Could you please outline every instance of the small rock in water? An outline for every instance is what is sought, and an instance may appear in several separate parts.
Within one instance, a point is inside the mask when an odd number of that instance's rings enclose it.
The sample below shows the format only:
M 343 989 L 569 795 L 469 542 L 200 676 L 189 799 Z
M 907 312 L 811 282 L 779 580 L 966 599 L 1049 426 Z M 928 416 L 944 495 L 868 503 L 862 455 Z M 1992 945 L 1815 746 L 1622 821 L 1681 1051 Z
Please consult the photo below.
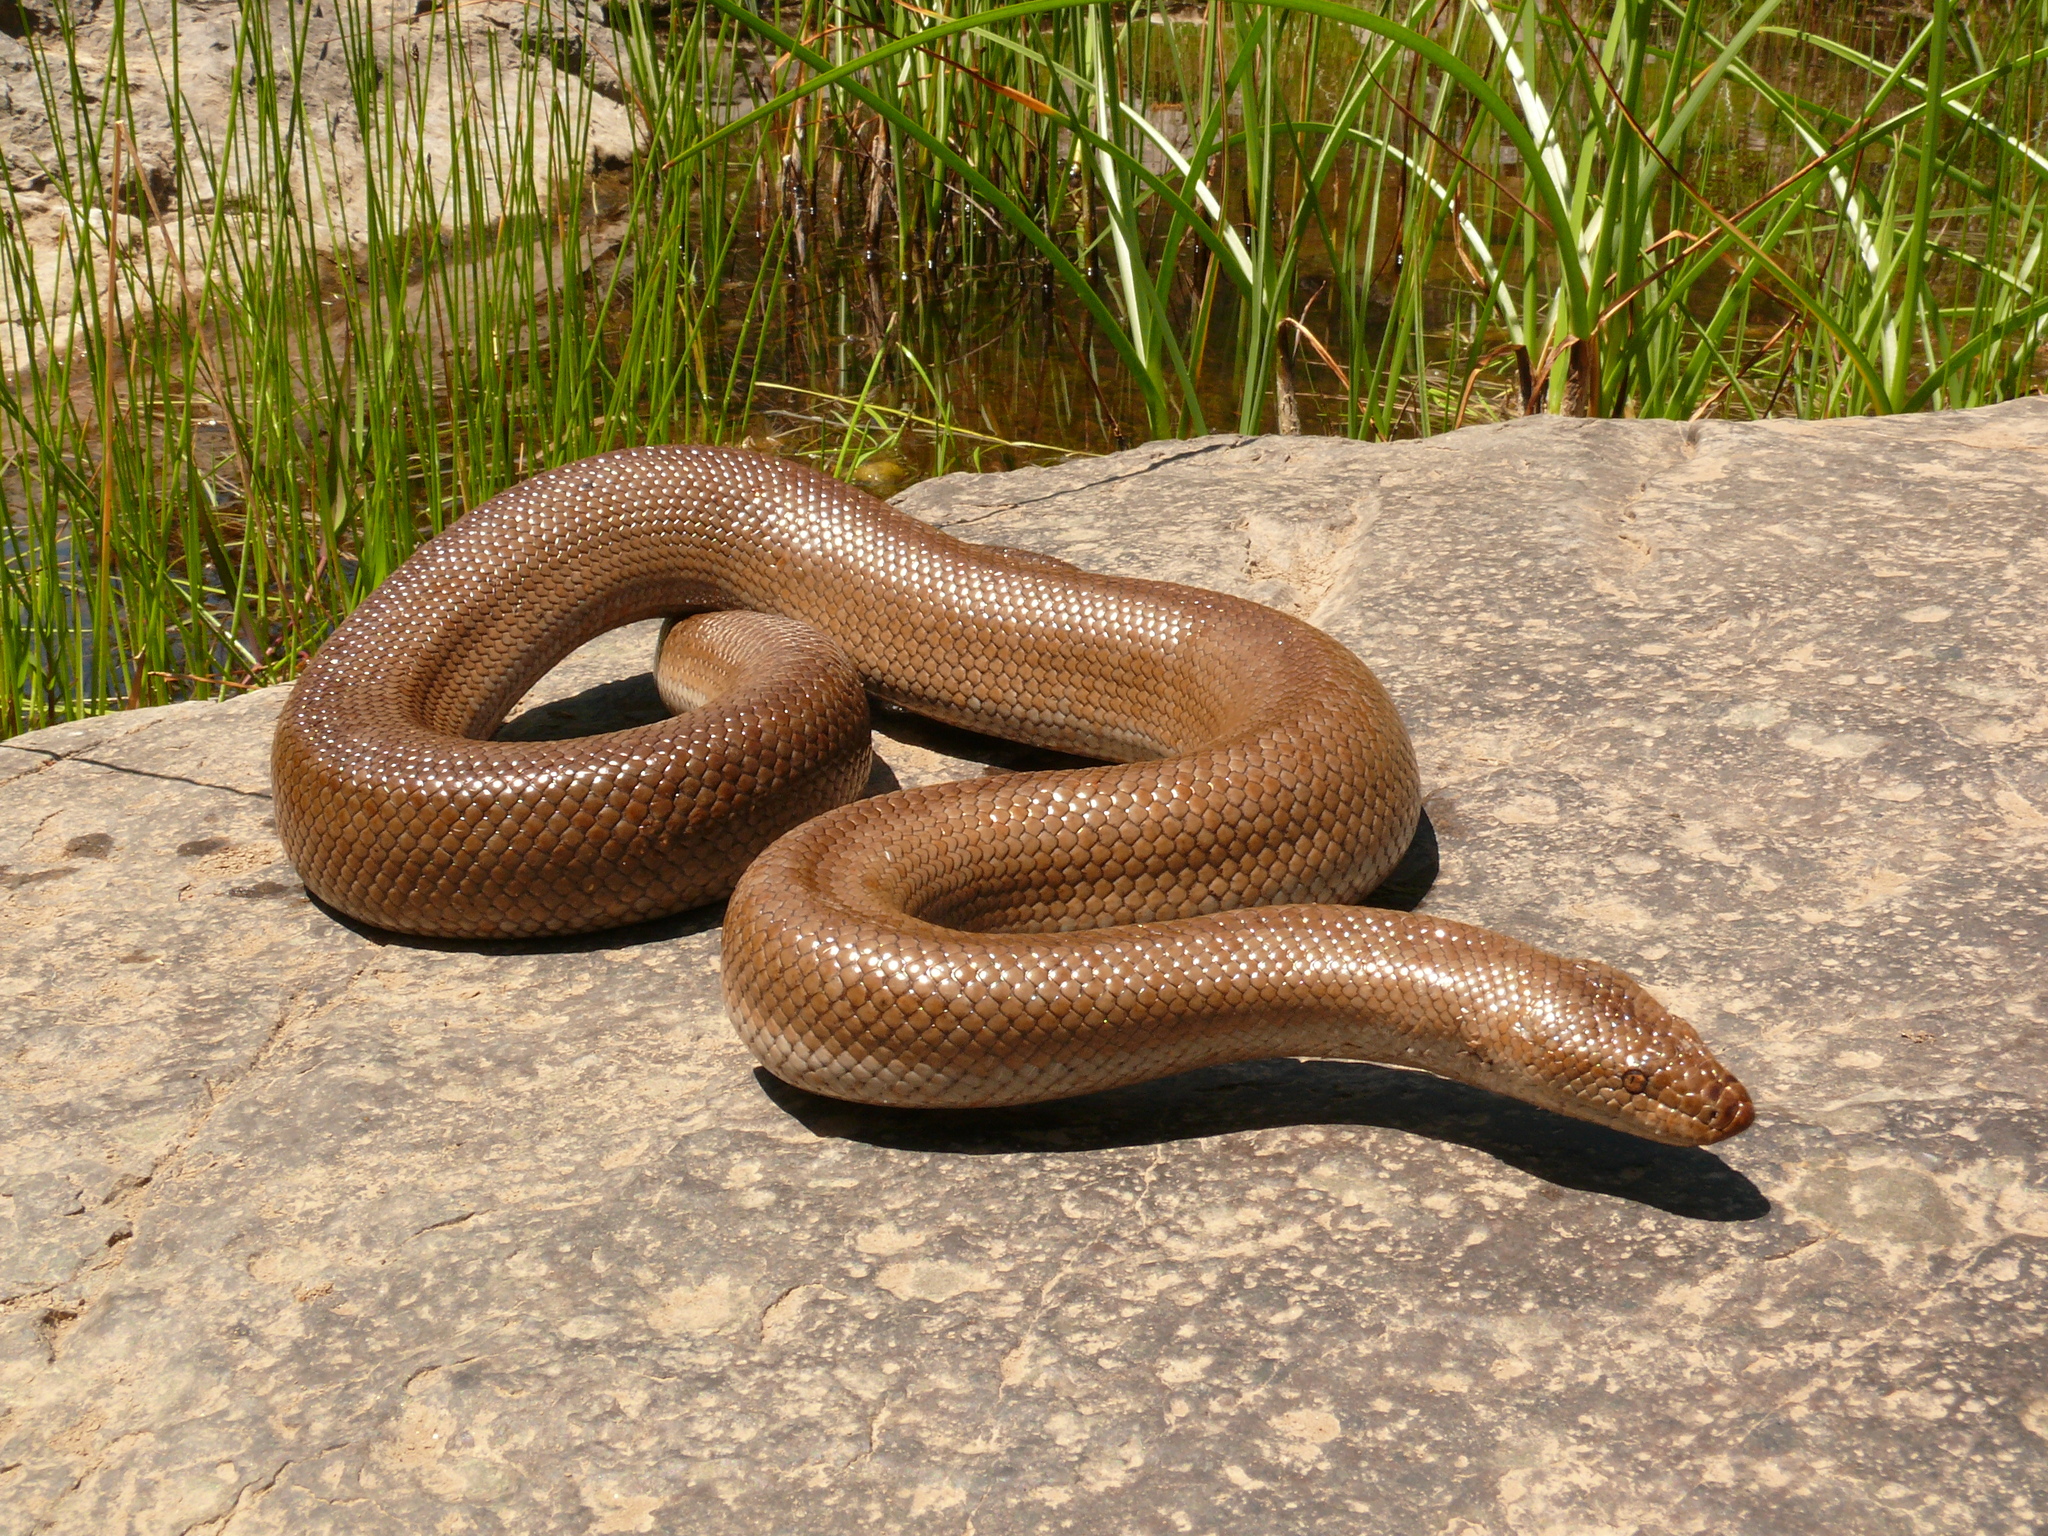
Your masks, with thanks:
M 912 471 L 900 461 L 888 458 L 877 458 L 868 460 L 850 470 L 846 477 L 852 483 L 876 495 L 887 496 L 900 489 L 912 479 Z

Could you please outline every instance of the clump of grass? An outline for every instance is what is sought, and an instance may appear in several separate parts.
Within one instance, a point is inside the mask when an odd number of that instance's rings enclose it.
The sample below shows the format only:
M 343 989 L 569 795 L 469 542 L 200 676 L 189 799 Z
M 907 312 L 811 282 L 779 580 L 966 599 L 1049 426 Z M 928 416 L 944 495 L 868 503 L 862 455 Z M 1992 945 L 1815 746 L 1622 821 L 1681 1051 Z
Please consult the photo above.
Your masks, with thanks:
M 568 88 L 551 60 L 599 44 L 560 17 L 523 40 L 465 30 L 454 7 L 393 25 L 368 6 L 342 4 L 335 37 L 311 38 L 304 8 L 242 7 L 233 32 L 235 75 L 254 82 L 218 136 L 182 135 L 168 188 L 138 179 L 132 75 L 176 82 L 180 35 L 149 37 L 153 58 L 122 57 L 127 21 L 116 6 L 104 94 L 96 94 L 74 25 L 33 55 L 45 109 L 59 127 L 46 196 L 14 199 L 0 228 L 0 277 L 12 321 L 1 383 L 0 735 L 110 709 L 237 691 L 290 677 L 353 605 L 448 519 L 536 469 L 637 441 L 738 438 L 747 431 L 792 233 L 786 219 L 757 220 L 757 191 L 775 175 L 770 136 L 717 158 L 684 154 L 749 87 L 743 49 L 713 12 L 657 39 L 638 15 L 618 37 L 639 170 L 591 175 L 592 96 Z M 877 399 L 794 445 L 850 473 L 914 436 L 958 458 L 940 400 L 926 416 Z M 346 123 L 366 148 L 361 177 L 342 165 L 306 76 L 316 56 L 338 50 L 347 73 Z M 54 218 L 64 233 L 53 258 L 45 237 Z
M 372 31 L 367 10 L 341 13 L 352 125 L 367 149 L 369 175 L 351 189 L 322 158 L 335 139 L 305 98 L 308 8 L 244 7 L 233 32 L 235 75 L 251 81 L 217 137 L 179 133 L 171 184 L 158 190 L 136 176 L 133 75 L 177 80 L 178 18 L 136 58 L 117 4 L 103 91 L 91 90 L 76 27 L 33 54 L 45 110 L 58 126 L 49 200 L 68 224 L 54 275 L 32 244 L 19 197 L 0 237 L 0 269 L 18 331 L 0 401 L 8 463 L 0 498 L 11 533 L 0 622 L 0 730 L 286 678 L 358 598 L 466 501 L 519 472 L 523 459 L 585 406 L 534 359 L 536 333 L 579 344 L 579 274 L 546 268 L 580 249 L 582 198 L 547 194 L 576 178 L 531 173 L 534 158 L 581 172 L 588 121 L 532 118 L 544 86 L 539 59 L 516 55 L 505 70 L 477 69 L 454 23 L 433 17 L 395 42 Z M 444 164 L 431 168 L 420 141 L 425 127 L 438 128 Z M 187 104 L 168 93 L 174 131 Z
M 1337 385 L 1343 431 L 1381 435 L 1439 430 L 1479 410 L 1655 415 L 1878 412 L 1979 403 L 2035 388 L 2048 324 L 2041 270 L 2048 5 L 1964 8 L 1944 0 L 1875 53 L 1831 38 L 1784 5 L 1630 0 L 1592 8 L 1427 0 L 1382 12 L 1321 0 L 1209 5 L 1200 18 L 1061 0 L 888 11 L 818 0 L 784 26 L 732 0 L 706 0 L 793 65 L 781 93 L 705 140 L 704 149 L 771 125 L 801 146 L 785 157 L 815 179 L 835 154 L 886 166 L 921 195 L 894 192 L 899 262 L 1003 237 L 1034 250 L 1088 308 L 1162 435 L 1209 425 L 1204 369 L 1230 370 L 1238 431 L 1298 418 L 1299 373 Z M 1715 161 L 1764 132 L 1796 157 L 1733 203 Z M 1819 100 L 1781 83 L 1791 52 L 1819 62 L 1832 93 Z
M 2037 389 L 2048 315 L 2042 279 L 2048 0 L 1933 10 L 1855 31 L 1788 0 L 1619 0 L 1603 7 L 1422 0 L 1376 12 L 1326 0 L 1210 0 L 1198 13 L 1058 0 L 916 6 L 809 0 L 760 11 L 718 0 L 667 14 L 616 6 L 616 31 L 538 7 L 522 32 L 467 29 L 455 4 L 408 19 L 342 0 L 332 35 L 314 36 L 311 7 L 241 7 L 230 28 L 236 78 L 254 82 L 216 138 L 180 128 L 180 23 L 130 39 L 123 0 L 114 0 L 104 69 L 69 23 L 31 55 L 58 141 L 38 194 L 11 193 L 0 222 L 0 452 L 0 731 L 287 679 L 357 601 L 447 519 L 537 468 L 642 440 L 751 440 L 887 491 L 906 477 L 1222 427 L 1405 435 L 1528 410 L 1665 416 L 1864 413 L 1974 404 Z M 177 154 L 144 167 L 132 79 L 163 80 Z M 361 179 L 343 174 L 316 71 L 346 70 L 345 123 L 367 148 Z M 592 171 L 597 113 L 635 145 L 630 168 Z M 622 114 L 560 73 L 608 58 Z

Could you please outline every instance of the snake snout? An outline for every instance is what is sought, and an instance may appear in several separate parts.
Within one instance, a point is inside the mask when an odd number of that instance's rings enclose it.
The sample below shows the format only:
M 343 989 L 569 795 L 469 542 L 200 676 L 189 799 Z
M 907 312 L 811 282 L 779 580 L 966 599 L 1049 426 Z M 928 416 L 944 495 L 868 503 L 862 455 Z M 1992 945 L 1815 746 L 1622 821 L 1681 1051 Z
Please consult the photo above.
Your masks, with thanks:
M 1721 1089 L 1719 1096 L 1705 1124 L 1707 1132 L 1702 1144 L 1719 1141 L 1734 1135 L 1748 1127 L 1754 1119 L 1754 1107 L 1746 1090 L 1740 1082 L 1729 1076 Z
M 1670 1065 L 1649 1075 L 1638 1090 L 1631 1080 L 1643 1075 L 1629 1071 L 1622 1074 L 1625 1097 L 1617 1106 L 1630 1128 L 1664 1141 L 1684 1145 L 1708 1145 L 1736 1134 L 1753 1122 L 1754 1107 L 1744 1086 L 1718 1062 L 1686 1021 L 1659 1010 L 1657 1033 Z
M 1733 1136 L 1753 1123 L 1754 1107 L 1746 1090 L 1694 1037 L 1684 1040 L 1676 1053 L 1649 1071 L 1630 1069 L 1615 1073 L 1595 1072 L 1596 1079 L 1605 1078 L 1568 1110 L 1671 1145 L 1707 1145 Z M 1664 1023 L 1692 1033 L 1683 1021 L 1667 1015 Z
M 1576 995 L 1576 1042 L 1583 1051 L 1566 1111 L 1669 1144 L 1704 1146 L 1733 1136 L 1752 1123 L 1755 1109 L 1745 1087 L 1717 1060 L 1690 1023 L 1667 1010 L 1635 978 L 1596 962 L 1576 962 L 1567 969 L 1578 974 L 1565 983 Z

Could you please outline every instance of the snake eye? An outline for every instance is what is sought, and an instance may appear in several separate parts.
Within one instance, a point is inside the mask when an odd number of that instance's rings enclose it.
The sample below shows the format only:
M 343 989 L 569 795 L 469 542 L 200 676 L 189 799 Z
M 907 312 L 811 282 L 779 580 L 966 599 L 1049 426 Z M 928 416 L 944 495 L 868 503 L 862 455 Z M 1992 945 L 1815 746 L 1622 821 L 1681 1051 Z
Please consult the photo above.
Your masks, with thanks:
M 1622 1076 L 1621 1082 L 1625 1090 L 1632 1094 L 1638 1094 L 1644 1091 L 1648 1082 L 1647 1074 L 1637 1069 L 1628 1069 Z

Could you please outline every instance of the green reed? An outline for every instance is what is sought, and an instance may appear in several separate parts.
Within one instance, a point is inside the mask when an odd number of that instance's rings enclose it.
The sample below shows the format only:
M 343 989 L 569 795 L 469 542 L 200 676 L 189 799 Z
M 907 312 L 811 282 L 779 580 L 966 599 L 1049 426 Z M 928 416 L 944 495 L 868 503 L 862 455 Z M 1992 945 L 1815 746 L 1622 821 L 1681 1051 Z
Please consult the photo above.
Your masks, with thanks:
M 771 320 L 780 226 L 756 241 L 752 193 L 768 175 L 767 141 L 678 177 L 632 174 L 612 209 L 596 211 L 587 108 L 565 107 L 543 49 L 465 39 L 452 11 L 393 25 L 381 10 L 344 8 L 341 44 L 368 172 L 356 196 L 330 160 L 302 87 L 310 57 L 302 7 L 242 7 L 233 69 L 252 84 L 216 140 L 180 132 L 175 188 L 155 192 L 136 176 L 135 105 L 119 83 L 146 68 L 176 80 L 180 33 L 147 37 L 151 58 L 114 57 L 104 94 L 88 88 L 74 27 L 34 53 L 45 108 L 63 127 L 49 175 L 65 237 L 54 266 L 28 239 L 43 210 L 16 196 L 0 237 L 0 275 L 17 329 L 0 390 L 1 500 L 9 540 L 0 570 L 0 735 L 108 709 L 236 690 L 288 678 L 355 603 L 444 522 L 533 470 L 624 443 L 744 431 L 754 344 Z M 643 25 L 624 37 L 646 167 L 670 159 L 711 130 L 704 107 L 746 92 L 712 21 L 658 46 Z M 750 302 L 736 328 L 723 322 L 734 250 L 755 243 Z M 112 35 L 120 49 L 128 18 L 115 0 Z
M 1347 432 L 1429 432 L 1479 409 L 1682 416 L 1714 411 L 1837 414 L 1977 403 L 2034 388 L 2047 321 L 2040 271 L 2048 6 L 1937 6 L 1887 60 L 1793 24 L 1783 0 L 1740 6 L 1629 0 L 1593 11 L 1477 0 L 1374 11 L 1318 0 L 1207 6 L 1198 25 L 1172 13 L 1045 0 L 882 12 L 829 0 L 780 25 L 728 0 L 706 0 L 809 73 L 705 146 L 777 121 L 806 141 L 804 163 L 883 151 L 898 180 L 910 166 L 927 197 L 896 210 L 901 261 L 959 242 L 972 207 L 1018 249 L 1031 247 L 1088 307 L 1161 435 L 1208 426 L 1199 371 L 1221 365 L 1234 377 L 1237 430 L 1290 421 L 1298 371 L 1337 385 Z M 1733 135 L 1764 122 L 1797 156 L 1758 194 L 1736 204 L 1711 174 Z M 1825 57 L 1850 105 L 1803 98 L 1751 61 L 1774 46 Z M 1235 323 L 1218 357 L 1218 297 Z M 1178 137 L 1156 125 L 1162 104 L 1181 114 Z
M 182 32 L 127 38 L 125 0 L 110 0 L 114 54 L 102 72 L 69 24 L 33 51 L 44 107 L 62 129 L 43 195 L 13 193 L 0 226 L 0 293 L 11 321 L 1 387 L 0 731 L 286 679 L 360 598 L 445 521 L 534 469 L 645 440 L 746 440 L 888 491 L 909 476 L 1220 428 L 1414 435 L 1524 411 L 1651 416 L 1852 414 L 1975 404 L 2038 389 L 2048 313 L 2043 276 L 2048 0 L 1934 7 L 1883 31 L 1840 28 L 1789 0 L 1622 0 L 1609 6 L 1422 0 L 1371 10 L 1320 0 L 1210 1 L 1197 12 L 1072 0 L 793 0 L 778 10 L 710 0 L 660 19 L 623 4 L 608 35 L 565 8 L 479 43 L 452 6 L 409 19 L 344 0 L 340 52 L 369 171 L 359 187 L 339 177 L 305 88 L 319 61 L 303 7 L 240 7 L 233 63 L 250 88 L 218 141 L 180 129 L 170 187 L 137 175 L 135 78 L 177 79 Z M 592 174 L 588 98 L 560 91 L 553 61 L 612 44 L 637 147 L 631 167 Z

